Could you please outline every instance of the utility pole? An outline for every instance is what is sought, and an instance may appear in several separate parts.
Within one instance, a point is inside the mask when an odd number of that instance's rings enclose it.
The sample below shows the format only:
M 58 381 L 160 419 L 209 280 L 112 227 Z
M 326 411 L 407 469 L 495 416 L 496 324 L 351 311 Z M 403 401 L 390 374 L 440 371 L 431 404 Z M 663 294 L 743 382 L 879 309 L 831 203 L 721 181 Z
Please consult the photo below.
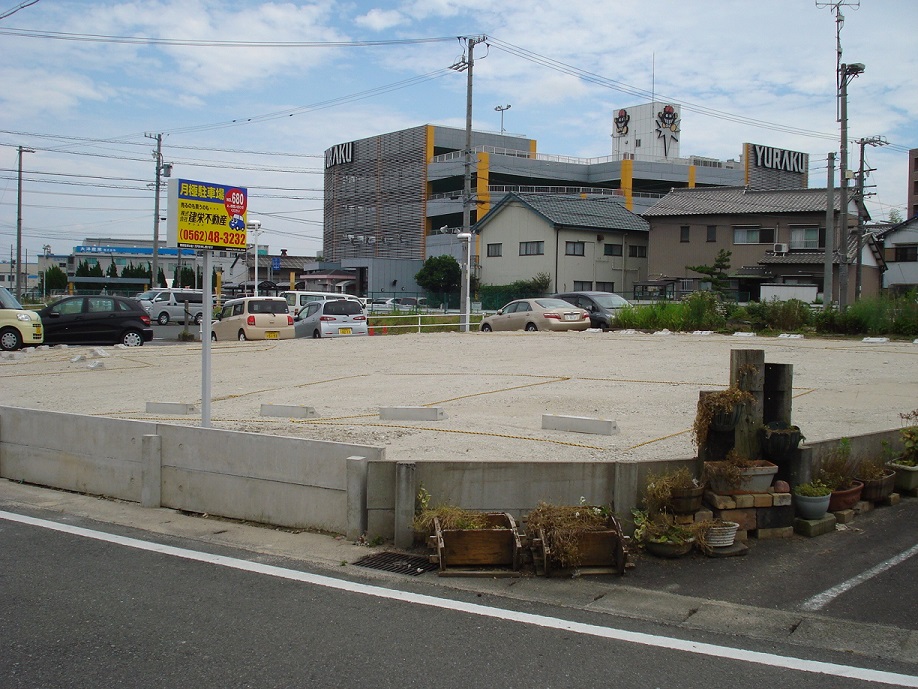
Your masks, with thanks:
M 831 310 L 833 299 L 833 262 L 835 247 L 834 206 L 834 166 L 835 156 L 834 152 L 829 152 L 827 160 L 827 205 L 826 218 L 824 267 L 823 294 L 823 311 Z
M 471 231 L 471 216 L 472 194 L 471 185 L 472 125 L 474 45 L 485 41 L 485 36 L 465 37 L 468 50 L 467 56 L 450 67 L 457 71 L 467 71 L 466 133 L 465 131 L 463 210 L 463 220 L 462 233 L 468 235 L 470 244 L 472 240 Z M 466 332 L 470 331 L 470 311 L 469 306 L 470 296 L 467 289 L 462 289 L 460 300 L 461 322 L 460 330 Z M 464 274 L 462 280 L 463 285 L 469 284 L 468 275 Z M 465 266 L 465 271 L 471 271 L 470 259 Z M 471 256 L 471 247 L 469 246 L 467 256 Z
M 22 250 L 22 185 L 23 165 L 22 161 L 23 153 L 34 153 L 34 150 L 18 146 L 18 176 L 17 199 L 17 236 L 15 292 L 17 301 L 21 301 L 21 296 L 22 292 L 21 285 L 22 270 L 21 266 Z
M 859 169 L 857 187 L 857 196 L 862 206 L 867 195 L 865 191 L 865 176 L 876 169 L 865 167 L 865 145 L 878 146 L 887 145 L 887 140 L 881 136 L 874 136 L 857 140 L 860 150 Z M 864 214 L 859 211 L 858 215 L 856 269 L 855 302 L 860 299 L 862 290 L 862 255 L 864 234 Z
M 159 287 L 158 278 L 158 250 L 159 234 L 160 196 L 162 164 L 162 133 L 152 134 L 146 132 L 145 137 L 156 140 L 156 148 L 153 154 L 156 164 L 154 194 L 155 192 L 154 207 L 153 238 L 153 244 L 151 268 L 151 288 L 155 288 Z

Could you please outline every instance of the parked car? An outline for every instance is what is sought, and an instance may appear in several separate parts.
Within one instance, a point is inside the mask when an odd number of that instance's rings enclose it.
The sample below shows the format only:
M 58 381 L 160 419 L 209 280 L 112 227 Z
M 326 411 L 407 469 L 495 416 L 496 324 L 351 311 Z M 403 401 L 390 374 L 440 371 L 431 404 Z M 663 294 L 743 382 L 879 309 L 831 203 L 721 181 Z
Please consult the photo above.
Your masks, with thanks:
M 346 299 L 357 301 L 361 303 L 361 307 L 365 308 L 365 299 L 361 302 L 359 298 L 350 294 L 312 291 L 291 290 L 282 292 L 278 295 L 286 299 L 288 306 L 289 312 L 296 320 L 301 312 L 309 302 Z
M 34 311 L 24 309 L 12 293 L 0 286 L 0 350 L 9 351 L 20 349 L 23 345 L 40 345 L 43 341 L 43 326 L 39 314 Z
M 137 298 L 153 320 L 161 325 L 165 325 L 171 321 L 185 322 L 185 302 L 188 302 L 189 320 L 193 320 L 195 324 L 200 324 L 205 311 L 203 305 L 203 290 L 187 289 L 164 288 L 164 289 L 149 290 L 138 295 Z
M 590 317 L 586 310 L 578 308 L 563 300 L 555 298 L 532 298 L 512 301 L 493 314 L 482 319 L 479 330 L 486 332 L 495 331 L 524 330 L 529 331 L 547 330 L 558 331 L 585 330 L 590 327 Z
M 295 335 L 293 317 L 289 314 L 287 301 L 281 297 L 256 297 L 252 296 L 229 300 L 223 306 L 217 318 L 212 324 L 211 340 L 265 340 L 292 339 Z
M 364 336 L 368 335 L 367 319 L 359 302 L 352 300 L 338 300 L 307 303 L 305 308 L 301 310 L 299 319 L 295 323 L 296 337 L 310 337 L 314 338 Z
M 399 307 L 397 299 L 391 298 L 375 298 L 368 301 L 367 306 L 367 310 L 372 313 L 387 313 L 397 311 Z
M 610 329 L 615 316 L 620 311 L 631 306 L 629 302 L 621 296 L 611 292 L 591 291 L 581 291 L 556 294 L 552 297 L 565 300 L 573 305 L 585 309 L 590 315 L 591 327 L 606 330 Z
M 38 312 L 44 327 L 44 343 L 89 344 L 123 344 L 127 346 L 140 346 L 154 339 L 150 316 L 137 300 L 118 296 L 98 295 L 65 297 L 45 307 Z

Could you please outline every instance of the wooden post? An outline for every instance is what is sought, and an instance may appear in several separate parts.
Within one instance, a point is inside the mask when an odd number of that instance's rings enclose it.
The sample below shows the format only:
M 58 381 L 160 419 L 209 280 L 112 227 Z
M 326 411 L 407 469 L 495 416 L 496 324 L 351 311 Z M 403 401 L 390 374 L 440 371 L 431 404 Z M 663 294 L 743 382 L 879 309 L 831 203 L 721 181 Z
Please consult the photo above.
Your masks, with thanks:
M 765 365 L 764 360 L 764 350 L 731 350 L 730 375 L 731 387 L 735 386 L 752 394 L 754 401 L 746 406 L 734 430 L 734 445 L 738 455 L 751 459 L 760 459 L 760 446 L 758 433 L 763 421 Z
M 792 414 L 793 364 L 765 364 L 764 394 L 763 423 L 782 422 L 791 425 Z

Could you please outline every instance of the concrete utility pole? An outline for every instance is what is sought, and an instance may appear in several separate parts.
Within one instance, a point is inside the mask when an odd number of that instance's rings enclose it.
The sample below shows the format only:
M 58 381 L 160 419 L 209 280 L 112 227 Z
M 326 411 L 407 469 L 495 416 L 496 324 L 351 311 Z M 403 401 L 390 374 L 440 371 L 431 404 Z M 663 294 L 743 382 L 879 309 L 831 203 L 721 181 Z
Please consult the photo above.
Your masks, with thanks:
M 877 146 L 888 145 L 886 139 L 881 135 L 857 140 L 860 150 L 859 169 L 857 185 L 857 196 L 862 206 L 866 197 L 865 188 L 865 176 L 874 168 L 865 168 L 865 145 Z M 862 254 L 864 234 L 864 215 L 859 211 L 858 215 L 856 269 L 855 301 L 860 300 L 862 289 Z
M 34 153 L 34 150 L 18 146 L 18 176 L 17 199 L 17 241 L 15 289 L 15 293 L 17 301 L 21 301 L 22 287 L 22 269 L 21 265 L 22 251 L 22 182 L 23 168 L 22 159 L 23 153 Z
M 155 192 L 154 209 L 153 238 L 153 246 L 151 266 L 151 288 L 155 288 L 159 287 L 158 278 L 158 248 L 159 236 L 160 196 L 162 164 L 162 133 L 152 134 L 149 133 L 144 136 L 156 140 L 156 149 L 153 154 L 156 164 L 154 194 Z
M 834 176 L 835 168 L 834 164 L 835 156 L 834 152 L 829 152 L 827 160 L 827 205 L 825 239 L 823 302 L 823 309 L 827 311 L 831 309 L 833 298 L 833 260 L 835 248 L 834 205 Z

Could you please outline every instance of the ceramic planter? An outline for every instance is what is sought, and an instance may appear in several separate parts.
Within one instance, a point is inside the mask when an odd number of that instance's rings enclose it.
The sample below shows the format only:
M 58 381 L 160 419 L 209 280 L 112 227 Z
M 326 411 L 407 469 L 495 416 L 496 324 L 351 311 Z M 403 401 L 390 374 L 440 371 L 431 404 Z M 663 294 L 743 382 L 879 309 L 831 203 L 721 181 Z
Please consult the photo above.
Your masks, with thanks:
M 777 465 L 764 460 L 756 460 L 752 466 L 742 470 L 743 477 L 739 486 L 732 486 L 721 478 L 714 476 L 710 477 L 709 486 L 711 491 L 717 494 L 724 495 L 747 493 L 762 493 L 767 492 L 778 469 Z M 711 462 L 708 464 L 722 464 L 722 462 Z
M 864 484 L 859 481 L 854 481 L 854 486 L 844 490 L 833 491 L 830 496 L 828 511 L 835 512 L 853 508 L 861 498 L 861 492 Z
M 795 493 L 793 496 L 793 501 L 797 515 L 801 518 L 807 520 L 818 520 L 825 516 L 829 509 L 831 494 L 823 496 L 803 496 Z
M 895 471 L 895 489 L 905 491 L 913 491 L 918 489 L 918 467 L 909 466 L 893 462 L 887 465 Z
M 647 541 L 644 544 L 645 549 L 650 553 L 656 556 L 666 558 L 676 558 L 688 554 L 692 549 L 695 542 L 695 538 L 689 538 L 680 543 L 665 541 L 667 542 Z
M 858 479 L 864 484 L 861 494 L 861 500 L 876 502 L 883 500 L 893 492 L 895 487 L 896 472 L 890 471 L 888 475 L 879 479 L 871 480 Z

